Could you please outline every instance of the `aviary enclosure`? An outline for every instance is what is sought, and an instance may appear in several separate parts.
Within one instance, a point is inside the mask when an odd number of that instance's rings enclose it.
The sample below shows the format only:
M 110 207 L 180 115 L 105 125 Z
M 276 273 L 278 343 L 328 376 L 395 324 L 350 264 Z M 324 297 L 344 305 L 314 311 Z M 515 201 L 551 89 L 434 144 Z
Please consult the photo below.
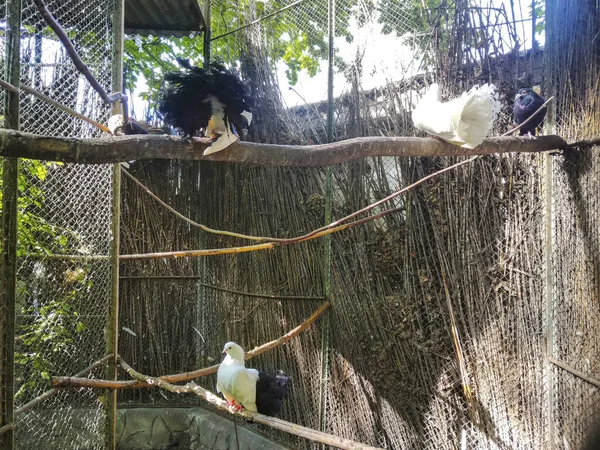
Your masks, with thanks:
M 195 224 L 242 234 L 290 239 L 321 228 L 466 157 L 374 156 L 321 167 L 280 167 L 200 160 L 142 159 L 126 164 L 82 164 L 3 158 L 0 442 L 5 449 L 180 448 L 237 448 L 230 414 L 219 412 L 227 421 L 220 438 L 210 445 L 203 441 L 204 425 L 190 415 L 173 427 L 167 417 L 184 408 L 218 409 L 192 394 L 173 393 L 132 380 L 123 365 L 150 377 L 190 372 L 219 363 L 223 343 L 233 339 L 248 350 L 281 337 L 329 304 L 327 310 L 302 333 L 252 359 L 250 365 L 273 371 L 280 369 L 293 376 L 293 390 L 280 419 L 337 437 L 341 448 L 436 449 L 577 449 L 600 416 L 600 162 L 596 146 L 543 152 L 490 153 L 434 178 L 372 210 L 395 212 L 321 238 L 260 251 L 224 255 L 146 258 L 153 253 L 246 246 L 247 239 L 204 231 Z M 505 106 L 492 134 L 498 136 L 511 128 L 512 98 L 519 87 L 538 85 L 551 103 L 544 131 L 574 142 L 600 136 L 600 8 L 597 2 L 574 0 L 540 2 L 343 0 L 255 1 L 171 2 L 172 18 L 153 1 L 52 0 L 46 4 L 69 35 L 82 59 L 107 92 L 120 90 L 123 40 L 136 40 L 136 34 L 195 38 L 207 57 L 238 65 L 258 100 L 249 140 L 264 143 L 308 145 L 366 136 L 416 136 L 409 113 L 426 86 L 437 80 L 447 95 L 458 94 L 476 84 L 495 82 Z M 8 0 L 0 4 L 1 80 L 31 87 L 103 124 L 112 111 L 79 73 L 31 0 Z M 22 91 L 20 100 L 0 89 L 2 126 L 45 136 L 93 138 L 107 134 Z M 314 441 L 238 418 L 237 423 L 289 448 L 315 448 Z M 123 381 L 119 389 L 50 387 L 60 376 Z M 135 428 L 132 413 L 145 408 L 153 412 L 148 429 Z M 302 84 L 286 86 L 285 69 L 291 74 L 316 72 Z M 162 16 L 171 28 L 125 27 Z M 193 380 L 214 393 L 215 373 Z M 228 32 L 211 36 L 209 31 L 227 20 Z M 204 13 L 196 19 L 181 12 L 187 8 Z M 295 41 L 296 47 L 286 54 L 280 43 Z M 300 70 L 293 51 L 308 57 Z M 178 21 L 192 20 L 194 27 L 177 27 Z M 323 97 L 315 101 L 313 91 L 323 88 Z M 242 441 L 240 448 L 259 448 Z M 122 364 L 115 370 L 116 351 Z M 14 41 L 21 41 L 17 58 Z

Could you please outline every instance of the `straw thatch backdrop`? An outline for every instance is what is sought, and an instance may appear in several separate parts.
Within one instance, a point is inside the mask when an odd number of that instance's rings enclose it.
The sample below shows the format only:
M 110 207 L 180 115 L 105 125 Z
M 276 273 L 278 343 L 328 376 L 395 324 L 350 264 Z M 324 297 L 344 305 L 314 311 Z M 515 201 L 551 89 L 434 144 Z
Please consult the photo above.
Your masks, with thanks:
M 597 149 L 562 155 L 490 155 L 409 193 L 392 206 L 404 208 L 403 212 L 333 235 L 331 265 L 332 308 L 327 319 L 285 346 L 251 361 L 253 365 L 272 370 L 281 369 L 294 376 L 294 394 L 284 407 L 283 418 L 318 429 L 320 416 L 326 431 L 384 448 L 557 448 L 564 444 L 577 449 L 600 410 L 599 389 L 546 361 L 548 354 L 593 377 L 600 378 L 599 243 L 598 191 L 599 177 Z M 223 343 L 232 339 L 249 348 L 271 339 L 306 319 L 319 301 L 261 299 L 215 290 L 207 285 L 255 294 L 319 297 L 324 293 L 325 242 L 314 241 L 268 252 L 194 260 L 123 263 L 121 276 L 196 276 L 188 279 L 123 279 L 121 290 L 121 324 L 137 334 L 121 333 L 122 356 L 142 372 L 158 375 L 197 368 L 217 360 Z M 559 98 L 549 119 L 556 132 L 572 140 L 600 135 L 597 45 L 590 45 L 599 29 L 597 6 L 575 0 L 547 7 L 545 50 L 497 57 L 504 50 L 490 31 L 488 52 L 475 57 L 460 50 L 469 44 L 471 28 L 433 54 L 437 77 L 448 93 L 457 93 L 477 82 L 492 81 L 499 86 L 506 104 L 495 132 L 503 132 L 510 124 L 512 97 L 519 87 L 543 82 L 544 94 Z M 134 162 L 129 171 L 180 212 L 208 226 L 251 234 L 285 237 L 302 234 L 325 223 L 326 169 L 259 168 L 209 163 Z M 336 139 L 368 135 L 414 135 L 410 118 L 411 100 L 427 78 L 420 77 L 372 90 L 361 89 L 361 72 L 348 68 L 348 91 L 336 101 Z M 453 159 L 372 158 L 333 167 L 332 219 L 341 217 L 451 163 Z M 171 216 L 132 183 L 124 181 L 122 253 L 233 246 L 242 242 L 201 233 Z M 251 74 L 266 106 L 258 112 L 254 138 L 264 142 L 322 142 L 326 137 L 322 103 L 285 110 L 267 63 L 261 64 L 260 26 L 239 33 L 248 55 L 252 55 Z M 142 391 L 120 393 L 122 402 L 184 402 L 188 400 Z M 469 25 L 466 5 L 447 32 Z M 308 449 L 309 443 L 274 434 L 288 444 Z M 214 388 L 214 378 L 207 378 L 204 385 Z M 326 3 L 318 2 L 316 15 Z

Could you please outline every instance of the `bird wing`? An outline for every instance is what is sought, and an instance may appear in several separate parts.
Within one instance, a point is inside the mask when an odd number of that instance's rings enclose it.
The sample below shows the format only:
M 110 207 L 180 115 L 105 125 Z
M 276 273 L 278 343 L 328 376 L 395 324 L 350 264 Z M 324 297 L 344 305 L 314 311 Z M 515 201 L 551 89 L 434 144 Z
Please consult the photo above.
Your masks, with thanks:
M 248 410 L 256 412 L 256 385 L 259 375 L 257 370 L 253 369 L 247 369 L 241 365 L 233 365 L 227 366 L 221 365 L 217 375 L 217 391 L 233 398 Z
M 258 380 L 258 371 L 254 369 L 246 369 L 242 367 L 236 371 L 232 379 L 232 396 L 248 410 L 256 412 L 257 411 L 256 404 L 256 384 Z

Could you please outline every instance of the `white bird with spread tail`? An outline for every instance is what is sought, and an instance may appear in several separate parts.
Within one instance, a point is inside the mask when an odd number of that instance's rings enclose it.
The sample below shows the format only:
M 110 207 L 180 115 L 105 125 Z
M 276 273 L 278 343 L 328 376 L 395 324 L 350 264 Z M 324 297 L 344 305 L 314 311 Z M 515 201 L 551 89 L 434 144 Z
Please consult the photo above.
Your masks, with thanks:
M 273 376 L 258 370 L 245 368 L 244 348 L 233 342 L 227 342 L 224 347 L 223 352 L 227 355 L 218 368 L 217 379 L 217 391 L 223 394 L 227 401 L 227 406 L 239 411 L 243 406 L 246 410 L 267 415 L 274 415 L 281 409 L 283 400 L 289 393 L 290 378 L 284 374 Z
M 498 98 L 495 86 L 490 84 L 473 87 L 469 92 L 465 92 L 458 98 L 445 102 L 441 102 L 441 98 L 439 84 L 433 83 L 412 112 L 412 117 L 415 127 L 455 145 L 466 148 L 474 148 L 482 142 L 491 130 L 494 122 L 501 108 L 501 104 Z

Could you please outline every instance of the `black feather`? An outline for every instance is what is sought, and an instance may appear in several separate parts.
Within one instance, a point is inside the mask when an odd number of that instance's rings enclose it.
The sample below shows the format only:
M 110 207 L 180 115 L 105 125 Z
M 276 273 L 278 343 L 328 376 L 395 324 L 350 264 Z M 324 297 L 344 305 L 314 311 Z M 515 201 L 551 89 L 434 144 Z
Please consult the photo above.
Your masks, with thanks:
M 520 89 L 514 103 L 514 120 L 519 125 L 524 122 L 530 117 L 545 103 L 545 99 L 538 95 L 536 92 L 529 88 L 523 88 L 525 89 Z M 541 125 L 544 119 L 546 112 L 546 107 L 538 113 L 524 126 L 520 130 L 520 135 L 525 135 L 529 133 L 534 134 L 537 127 Z
M 187 59 L 178 58 L 177 60 L 184 70 L 179 72 L 166 73 L 164 78 L 167 84 L 162 93 L 158 110 L 165 123 L 183 131 L 185 136 L 200 135 L 205 131 L 212 114 L 212 108 L 209 100 L 210 96 L 216 97 L 224 106 L 225 119 L 239 131 L 247 127 L 247 122 L 241 114 L 245 111 L 251 111 L 253 104 L 249 89 L 238 76 L 221 64 L 212 62 L 207 68 L 192 67 Z
M 291 382 L 291 377 L 288 376 L 281 372 L 274 376 L 259 370 L 259 379 L 256 386 L 256 403 L 258 412 L 261 414 L 272 416 L 278 413 L 282 406 L 282 402 L 289 394 Z

